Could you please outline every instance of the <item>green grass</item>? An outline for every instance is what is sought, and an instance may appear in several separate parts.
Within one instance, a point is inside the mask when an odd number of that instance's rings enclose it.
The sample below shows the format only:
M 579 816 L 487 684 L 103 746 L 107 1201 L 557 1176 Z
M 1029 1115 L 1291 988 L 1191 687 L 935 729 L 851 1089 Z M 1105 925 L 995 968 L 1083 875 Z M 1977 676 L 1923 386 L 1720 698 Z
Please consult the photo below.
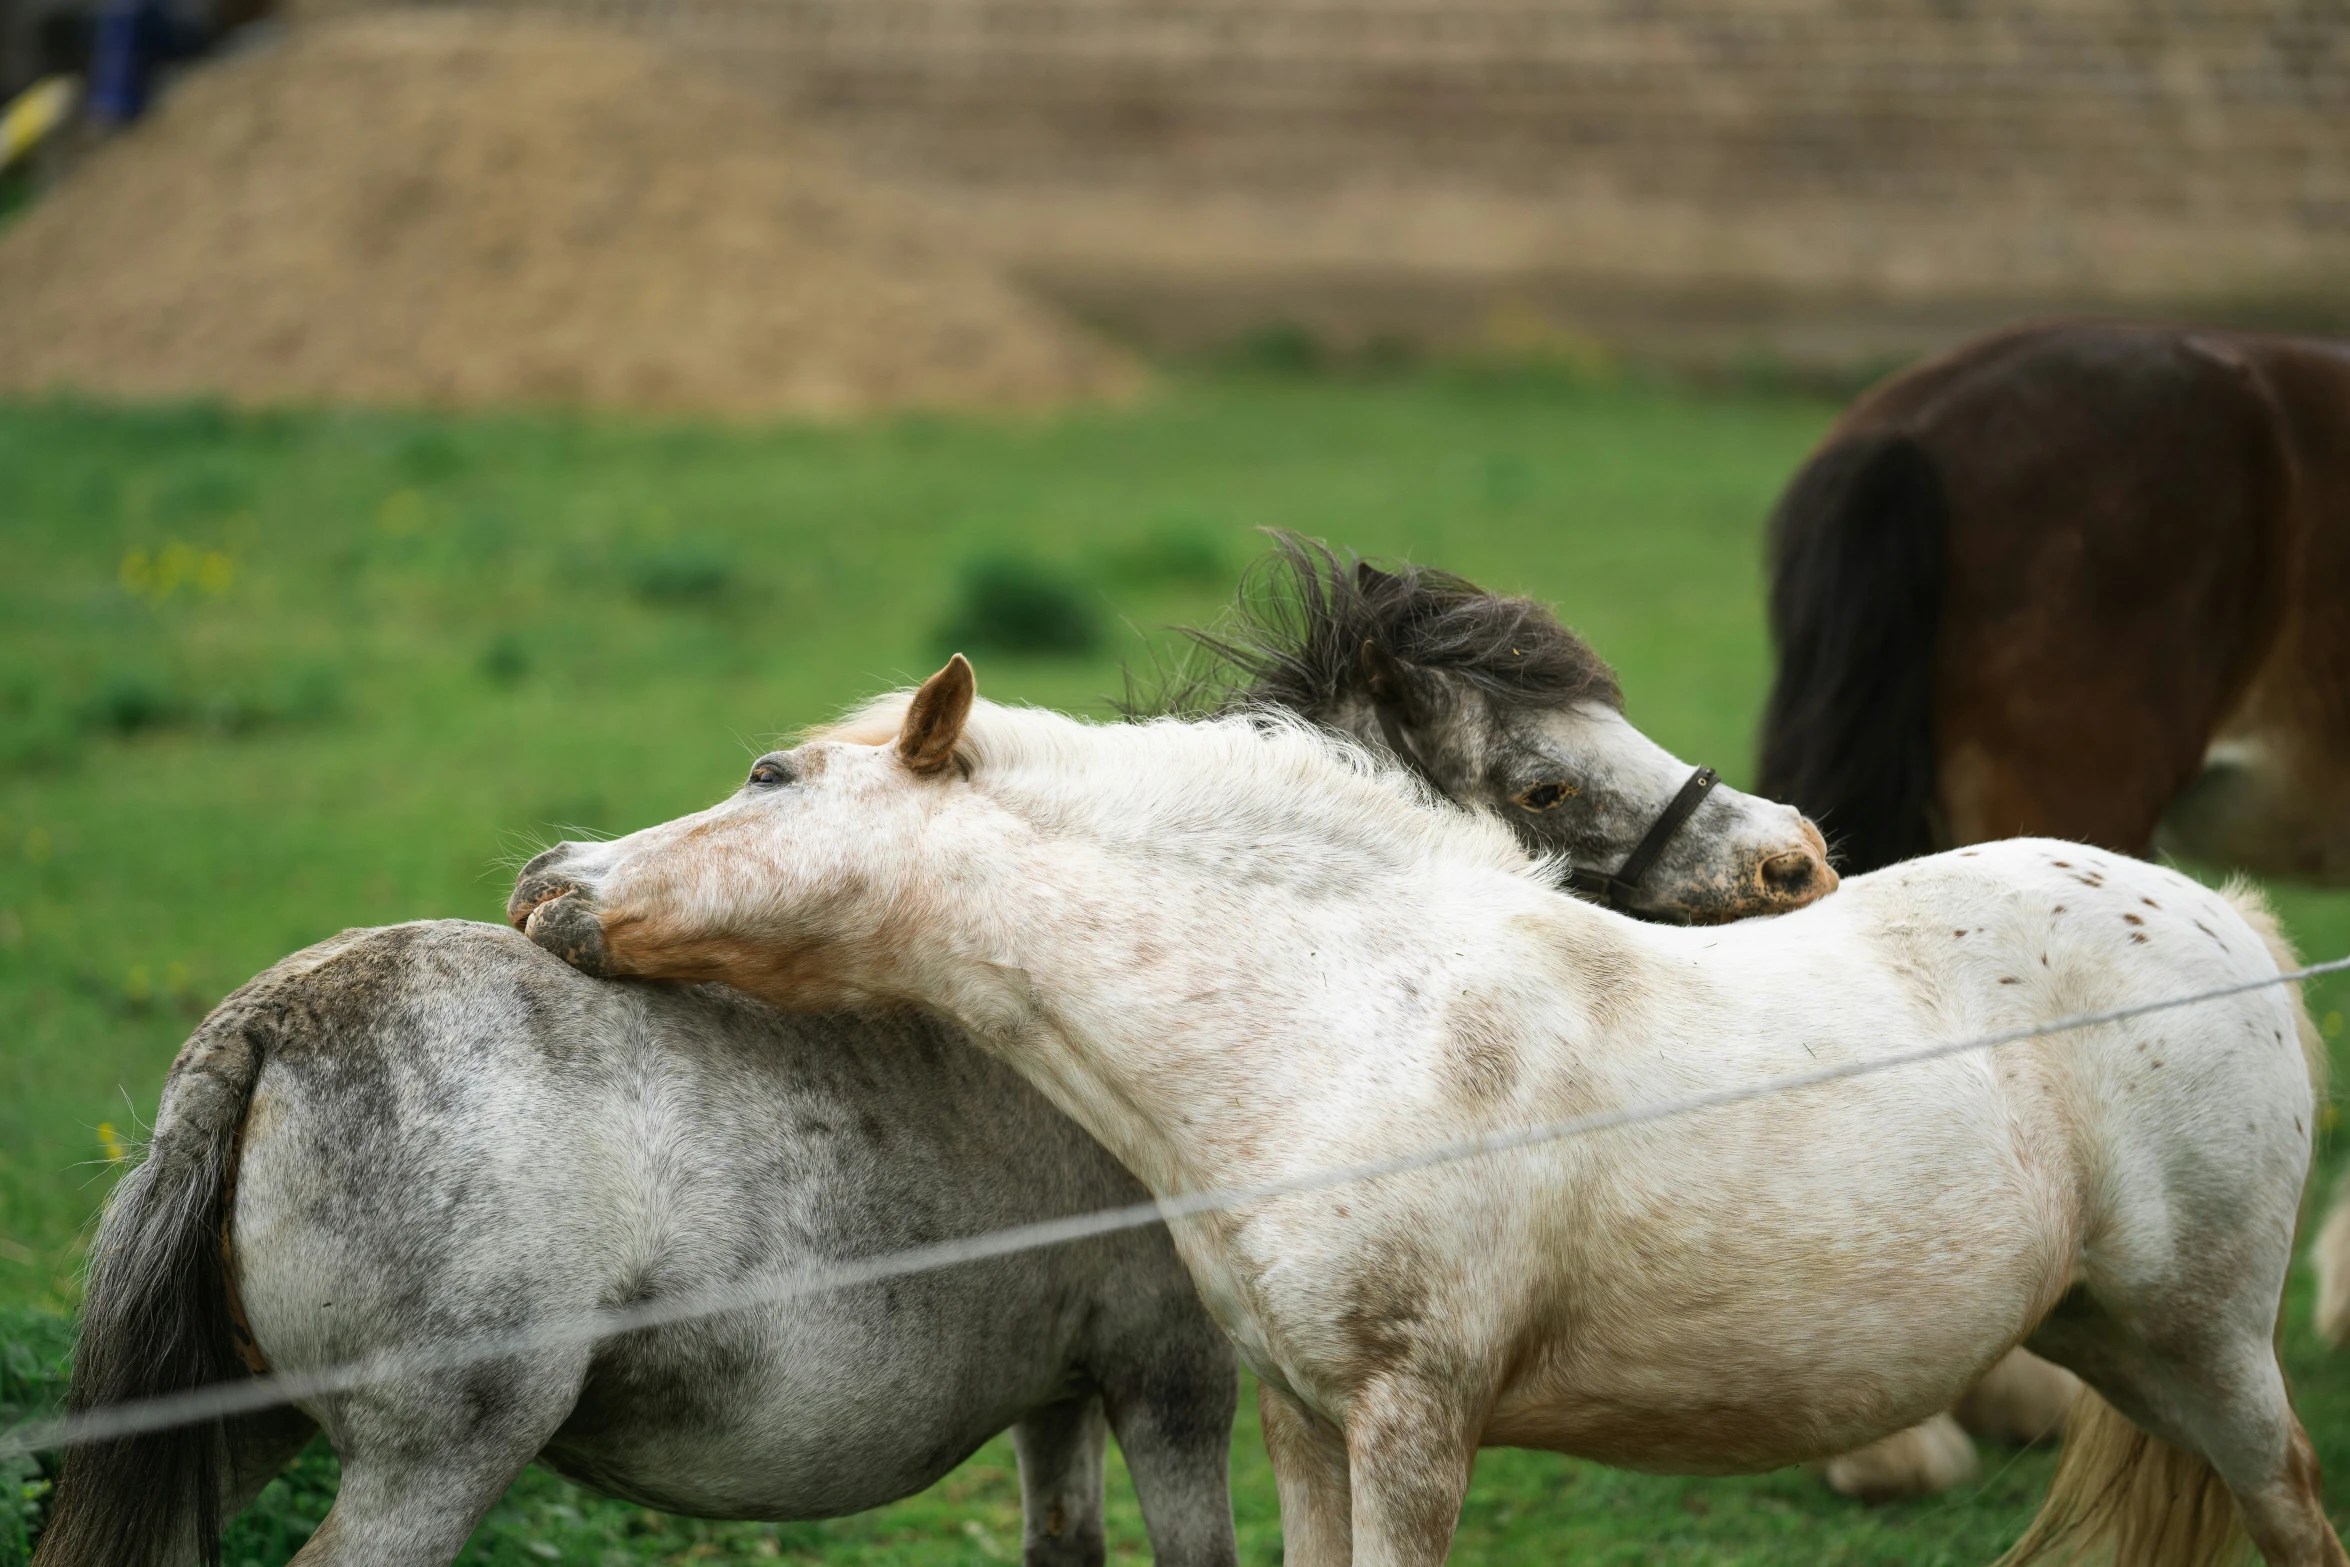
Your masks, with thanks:
M 578 419 L 279 414 L 38 404 L 0 407 L 0 1306 L 70 1311 L 87 1226 L 192 1020 L 256 968 L 344 926 L 427 916 L 498 917 L 514 855 L 562 831 L 619 831 L 697 808 L 731 789 L 760 741 L 935 668 L 972 563 L 1015 558 L 1082 588 L 1109 636 L 1100 651 L 1064 658 L 981 656 L 985 692 L 1097 711 L 1155 624 L 1214 613 L 1265 526 L 1289 526 L 1370 552 L 1406 554 L 1553 602 L 1620 667 L 1635 720 L 1679 753 L 1743 778 L 1769 662 L 1760 622 L 1758 520 L 1833 410 L 1822 402 L 1431 374 L 1386 381 L 1191 379 L 1140 407 L 1047 420 L 908 420 L 846 428 L 735 429 Z M 2047 1476 L 2047 1457 L 1989 1454 L 1989 1480 L 1948 1500 L 1871 1510 L 1837 1500 L 1799 1472 L 1726 1482 L 1630 1476 L 1543 1455 L 1497 1452 L 1485 1456 L 1456 1551 L 1461 1561 L 1833 1563 L 1987 1562 L 2016 1531 Z M 695 1524 L 600 1500 L 533 1471 L 482 1527 L 467 1561 L 979 1561 L 1018 1554 L 1009 1446 L 998 1441 L 927 1495 L 858 1519 L 786 1527 Z M 332 1457 L 316 1453 L 235 1529 L 230 1561 L 282 1562 L 332 1495 Z M 2287 1341 L 2304 1407 L 2331 1470 L 2350 1476 L 2350 1406 L 2313 1346 L 2300 1297 Z M 1243 1420 L 1234 1466 L 1246 1561 L 1279 1559 L 1271 1486 L 1252 1420 Z M 2310 952 L 2350 951 L 2350 898 L 2297 892 L 2282 901 Z M 1112 1545 L 1129 1560 L 1145 1547 L 1121 1476 Z

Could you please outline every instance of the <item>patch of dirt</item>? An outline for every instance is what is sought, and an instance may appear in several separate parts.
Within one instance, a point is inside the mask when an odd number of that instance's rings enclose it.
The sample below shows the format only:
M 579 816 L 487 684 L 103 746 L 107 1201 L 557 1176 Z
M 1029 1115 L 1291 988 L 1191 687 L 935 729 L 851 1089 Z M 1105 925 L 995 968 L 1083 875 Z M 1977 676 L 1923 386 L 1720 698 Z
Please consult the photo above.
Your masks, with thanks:
M 587 405 L 745 414 L 845 414 L 912 406 L 1026 406 L 1121 394 L 1140 381 L 1134 362 L 1017 290 L 954 228 L 841 168 L 762 99 L 633 38 L 555 21 L 422 12 L 323 20 L 189 77 L 154 117 L 103 150 L 0 238 L 0 391 L 60 388 L 116 396 L 222 395 L 234 401 Z

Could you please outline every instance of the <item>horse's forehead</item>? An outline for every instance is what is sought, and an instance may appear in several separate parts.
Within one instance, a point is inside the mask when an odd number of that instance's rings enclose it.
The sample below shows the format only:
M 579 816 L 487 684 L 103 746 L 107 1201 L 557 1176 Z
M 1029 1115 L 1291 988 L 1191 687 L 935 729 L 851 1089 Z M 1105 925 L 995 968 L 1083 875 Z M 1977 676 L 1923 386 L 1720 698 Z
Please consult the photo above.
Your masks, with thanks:
M 1629 740 L 1637 742 L 1638 732 L 1609 710 L 1587 701 L 1548 706 L 1521 706 L 1502 715 L 1494 727 L 1503 742 L 1523 750 L 1546 751 L 1601 745 L 1615 749 Z

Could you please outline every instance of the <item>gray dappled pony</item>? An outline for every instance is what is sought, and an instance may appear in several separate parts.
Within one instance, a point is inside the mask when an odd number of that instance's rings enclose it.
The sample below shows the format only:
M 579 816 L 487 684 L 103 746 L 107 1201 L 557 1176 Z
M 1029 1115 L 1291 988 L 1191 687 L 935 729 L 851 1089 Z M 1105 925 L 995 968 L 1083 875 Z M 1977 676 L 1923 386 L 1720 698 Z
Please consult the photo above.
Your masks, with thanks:
M 1145 1199 L 1140 1185 L 1024 1082 L 941 1023 L 913 1014 L 788 1016 L 725 992 L 595 982 L 498 927 L 440 922 L 348 933 L 285 960 L 223 1002 L 174 1062 L 147 1161 L 120 1184 L 94 1246 L 72 1401 L 78 1410 L 272 1370 L 302 1369 L 636 1301 L 674 1298 L 776 1274 L 805 1259 L 855 1257 Z M 445 1564 L 519 1470 L 535 1459 L 599 1489 L 675 1512 L 727 1517 L 828 1517 L 922 1489 L 1008 1424 L 1020 1458 L 1029 1564 L 1100 1562 L 1105 1430 L 1118 1431 L 1159 1562 L 1220 1567 L 1235 1556 L 1224 1469 L 1236 1370 L 1162 1230 L 1153 1229 L 390 1382 L 276 1413 L 73 1450 L 37 1560 L 44 1567 L 141 1567 L 216 1558 L 218 1529 L 322 1426 L 343 1460 L 339 1499 L 297 1563 Z M 1421 568 L 1383 573 L 1284 535 L 1253 608 L 1204 640 L 1231 674 L 1180 701 L 1287 705 L 1406 758 L 1445 794 L 1501 812 L 1532 849 L 1615 872 L 1684 790 L 1691 771 L 1625 723 L 1613 675 L 1545 610 Z M 1709 920 L 1797 907 L 1833 886 L 1815 831 L 1791 810 L 1717 787 L 1659 844 L 1645 875 L 1610 896 L 1650 917 Z

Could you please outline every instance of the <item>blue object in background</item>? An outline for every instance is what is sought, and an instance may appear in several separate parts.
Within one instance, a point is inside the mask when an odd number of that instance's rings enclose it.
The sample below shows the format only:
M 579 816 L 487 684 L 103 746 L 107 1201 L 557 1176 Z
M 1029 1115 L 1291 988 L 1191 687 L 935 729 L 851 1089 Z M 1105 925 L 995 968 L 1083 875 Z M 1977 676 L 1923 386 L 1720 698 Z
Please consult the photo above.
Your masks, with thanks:
M 201 35 L 174 16 L 159 0 L 107 0 L 98 11 L 93 35 L 88 100 L 89 112 L 102 122 L 119 125 L 137 120 L 151 104 L 159 67 L 200 53 L 203 43 Z

